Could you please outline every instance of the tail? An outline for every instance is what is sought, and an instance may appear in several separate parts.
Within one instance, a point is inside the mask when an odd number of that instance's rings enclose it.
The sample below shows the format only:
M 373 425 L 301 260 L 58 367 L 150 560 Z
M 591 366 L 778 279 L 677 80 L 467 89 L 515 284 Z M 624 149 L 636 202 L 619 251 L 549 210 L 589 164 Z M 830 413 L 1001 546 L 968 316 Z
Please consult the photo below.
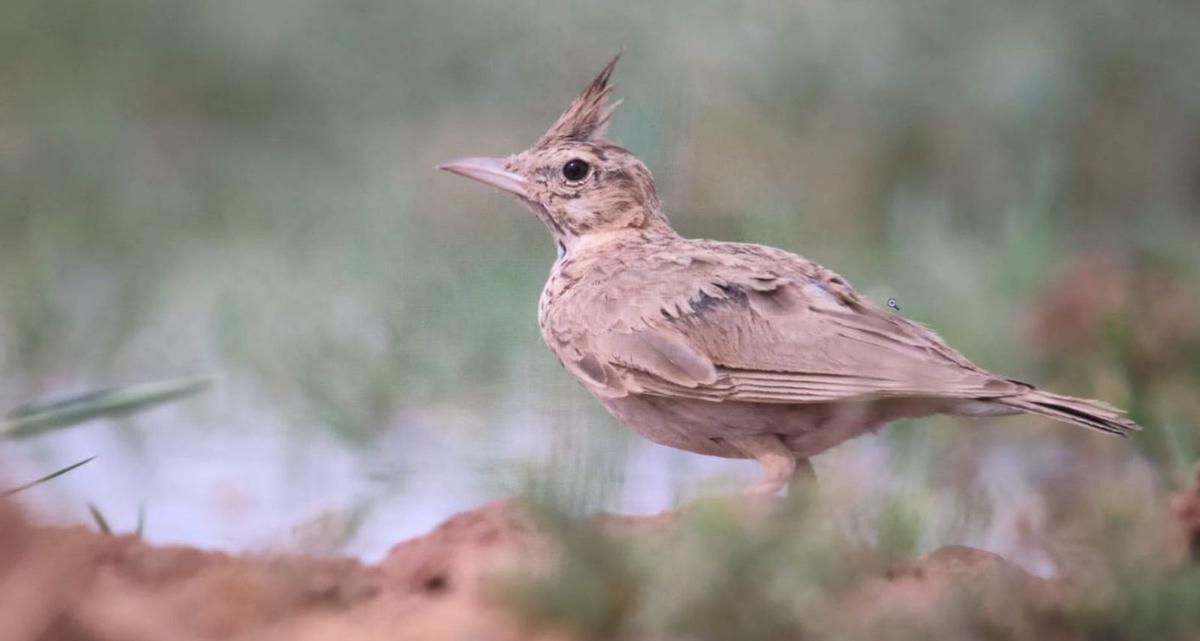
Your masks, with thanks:
M 1141 427 L 1125 416 L 1122 410 L 1101 401 L 1064 396 L 1036 389 L 1031 389 L 1019 395 L 990 399 L 991 403 L 1028 413 L 1047 417 L 1063 422 L 1082 426 L 1125 437 L 1132 431 L 1139 431 Z

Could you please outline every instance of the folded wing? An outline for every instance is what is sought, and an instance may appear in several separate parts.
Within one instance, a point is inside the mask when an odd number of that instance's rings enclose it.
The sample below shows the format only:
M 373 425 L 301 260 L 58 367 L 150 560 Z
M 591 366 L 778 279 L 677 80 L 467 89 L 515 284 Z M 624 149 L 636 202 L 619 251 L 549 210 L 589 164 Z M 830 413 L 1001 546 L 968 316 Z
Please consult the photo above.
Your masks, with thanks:
M 1026 385 L 998 377 L 976 367 L 929 330 L 862 299 L 838 276 L 818 269 L 769 275 L 735 267 L 699 274 L 684 305 L 677 298 L 663 302 L 658 314 L 644 314 L 639 323 L 626 323 L 591 336 L 592 353 L 605 365 L 620 373 L 621 391 L 718 401 L 731 400 L 770 403 L 812 403 L 858 398 L 910 396 L 957 398 L 987 398 L 1011 395 L 1030 388 Z

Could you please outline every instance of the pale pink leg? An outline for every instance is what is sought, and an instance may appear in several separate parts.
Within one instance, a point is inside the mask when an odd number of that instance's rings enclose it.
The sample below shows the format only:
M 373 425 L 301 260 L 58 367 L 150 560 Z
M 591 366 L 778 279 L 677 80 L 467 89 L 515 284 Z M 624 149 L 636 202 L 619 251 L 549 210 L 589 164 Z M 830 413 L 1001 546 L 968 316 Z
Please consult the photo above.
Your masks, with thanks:
M 815 483 L 817 479 L 813 465 L 808 458 L 796 459 L 795 468 L 791 476 L 791 486 Z
M 736 438 L 726 438 L 725 441 L 749 457 L 754 458 L 761 466 L 764 475 L 759 481 L 745 490 L 744 493 L 750 495 L 776 495 L 787 486 L 796 468 L 796 460 L 794 455 L 777 435 L 756 435 Z

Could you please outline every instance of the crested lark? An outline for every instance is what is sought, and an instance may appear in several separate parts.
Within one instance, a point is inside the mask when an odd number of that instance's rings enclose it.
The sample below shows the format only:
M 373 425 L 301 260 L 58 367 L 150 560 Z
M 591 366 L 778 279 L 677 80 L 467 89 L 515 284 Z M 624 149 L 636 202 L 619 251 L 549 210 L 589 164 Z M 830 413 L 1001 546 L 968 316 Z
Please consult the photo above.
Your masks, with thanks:
M 466 158 L 439 167 L 515 194 L 543 223 L 557 242 L 558 254 L 539 304 L 539 325 L 545 341 L 561 362 L 615 417 L 652 441 L 701 454 L 758 460 L 764 477 L 747 491 L 771 494 L 784 488 L 797 469 L 812 471 L 806 458 L 897 419 L 940 414 L 987 416 L 1030 413 L 1119 435 L 1138 428 L 1117 409 L 1101 402 L 1054 394 L 980 369 L 929 330 L 863 298 L 838 274 L 789 252 L 766 246 L 682 238 L 672 229 L 662 211 L 650 172 L 633 154 L 604 138 L 615 104 L 608 101 L 615 57 L 529 150 L 504 158 Z

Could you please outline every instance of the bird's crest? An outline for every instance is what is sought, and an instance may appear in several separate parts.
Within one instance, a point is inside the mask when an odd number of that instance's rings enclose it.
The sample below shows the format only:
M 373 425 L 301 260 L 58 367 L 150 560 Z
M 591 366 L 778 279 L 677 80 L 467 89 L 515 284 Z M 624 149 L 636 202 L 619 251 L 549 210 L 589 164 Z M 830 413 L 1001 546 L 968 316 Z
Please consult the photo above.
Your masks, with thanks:
M 557 141 L 567 141 L 590 142 L 603 139 L 609 122 L 620 101 L 610 102 L 609 98 L 612 90 L 609 80 L 614 68 L 620 57 L 619 52 L 587 86 L 540 139 L 536 145 L 540 146 Z

